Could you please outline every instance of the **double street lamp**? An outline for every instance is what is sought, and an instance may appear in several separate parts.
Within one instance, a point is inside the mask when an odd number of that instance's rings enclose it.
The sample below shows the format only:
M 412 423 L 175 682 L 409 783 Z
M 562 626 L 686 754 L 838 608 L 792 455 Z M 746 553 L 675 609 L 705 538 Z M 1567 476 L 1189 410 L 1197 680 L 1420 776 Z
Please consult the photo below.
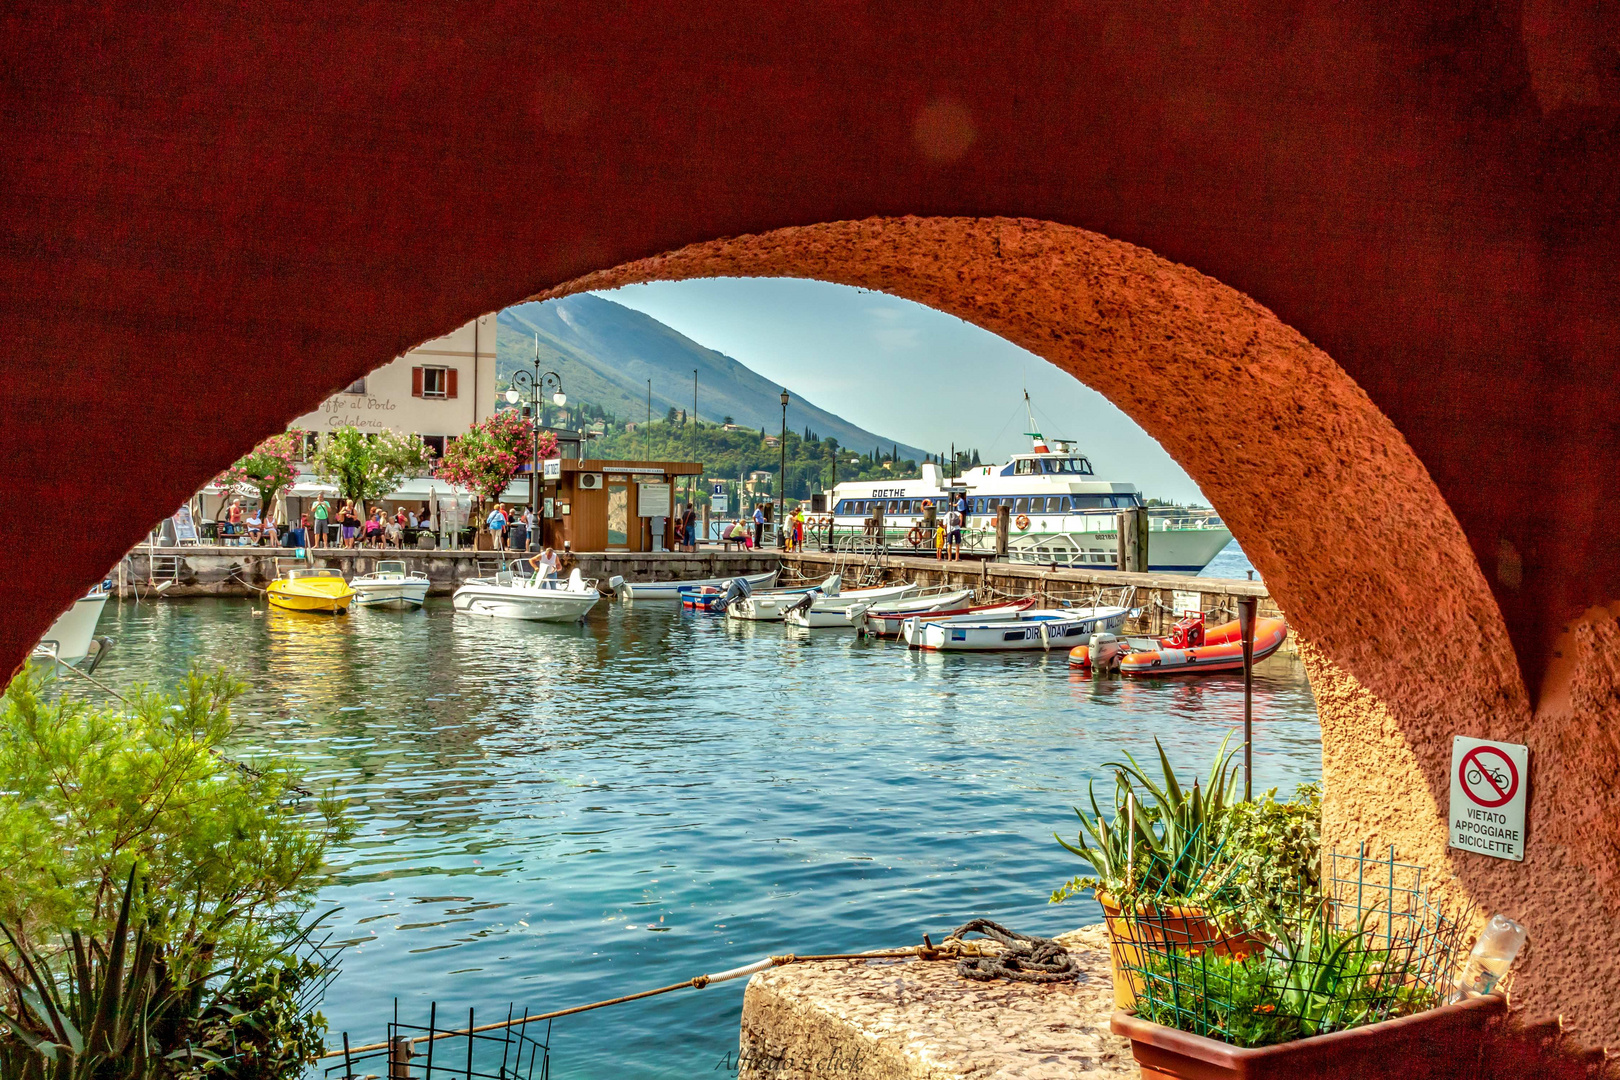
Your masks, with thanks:
M 786 442 L 786 412 L 790 397 L 785 388 L 780 391 L 780 399 L 782 410 L 782 423 L 780 441 L 780 450 L 781 454 L 778 491 L 777 525 L 778 531 L 778 547 L 785 547 L 786 542 L 785 521 L 785 499 L 786 477 L 785 464 Z
M 525 413 L 538 420 L 532 431 L 530 503 L 531 521 L 539 522 L 538 494 L 540 481 L 538 445 L 540 427 L 544 425 L 544 410 L 547 402 L 543 395 L 548 386 L 556 388 L 549 399 L 559 407 L 566 405 L 566 396 L 563 391 L 560 376 L 552 371 L 541 372 L 539 365 L 538 339 L 532 370 L 518 369 L 511 378 L 512 388 L 505 393 L 508 402 L 515 405 L 521 400 L 520 391 L 529 394 L 531 404 Z

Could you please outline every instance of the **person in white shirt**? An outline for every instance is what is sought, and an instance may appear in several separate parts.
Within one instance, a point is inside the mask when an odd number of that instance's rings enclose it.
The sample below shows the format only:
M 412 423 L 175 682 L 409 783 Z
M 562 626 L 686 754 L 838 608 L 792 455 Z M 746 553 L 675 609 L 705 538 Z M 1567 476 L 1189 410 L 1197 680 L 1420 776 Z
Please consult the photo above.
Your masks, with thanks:
M 527 560 L 539 579 L 556 576 L 559 568 L 559 560 L 553 548 L 547 546 L 542 552 Z

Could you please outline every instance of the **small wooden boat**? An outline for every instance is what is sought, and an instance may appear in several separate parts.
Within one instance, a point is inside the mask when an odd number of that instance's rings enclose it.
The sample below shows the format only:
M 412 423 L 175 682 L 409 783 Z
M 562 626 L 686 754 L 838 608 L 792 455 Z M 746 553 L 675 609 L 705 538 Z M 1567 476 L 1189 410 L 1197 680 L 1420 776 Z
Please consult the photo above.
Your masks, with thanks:
M 951 598 L 948 602 L 957 603 L 971 595 L 970 591 L 962 590 L 925 597 L 917 597 L 918 585 L 889 587 L 900 591 L 887 598 L 881 597 L 869 590 L 846 593 L 836 597 L 816 596 L 800 599 L 798 603 L 789 607 L 784 614 L 784 621 L 788 624 L 810 629 L 854 629 L 857 624 L 850 619 L 850 612 L 865 609 L 875 605 L 885 606 L 911 604 L 913 613 L 929 610 L 943 598 Z
M 900 585 L 848 591 L 820 592 L 821 587 L 793 592 L 777 591 L 757 593 L 735 600 L 726 607 L 727 618 L 752 621 L 784 621 L 789 609 L 801 604 L 808 606 L 823 605 L 823 610 L 835 610 L 840 618 L 846 608 L 863 600 L 873 601 L 896 599 L 912 595 L 921 588 L 915 584 Z
M 355 604 L 362 606 L 410 606 L 419 607 L 424 603 L 430 584 L 429 578 L 424 574 L 411 571 L 404 560 L 379 560 L 370 574 L 352 579 L 350 585 L 355 593 Z
M 511 571 L 501 571 L 493 578 L 472 578 L 455 591 L 451 600 L 455 610 L 463 614 L 542 622 L 577 622 L 582 620 L 601 598 L 595 579 L 584 579 L 577 566 L 565 581 L 552 577 L 514 575 Z
M 923 617 L 926 622 L 968 616 L 991 618 L 1018 613 L 1032 608 L 1036 602 L 1034 597 L 992 604 L 976 605 L 961 603 L 971 598 L 971 590 L 964 590 L 956 603 L 925 607 L 918 606 L 927 598 L 918 598 L 890 604 L 877 604 L 865 609 L 852 608 L 845 614 L 850 623 L 870 635 L 880 637 L 900 637 L 906 620 L 913 617 Z
M 312 568 L 290 570 L 283 576 L 271 582 L 267 589 L 267 603 L 285 610 L 331 614 L 341 614 L 347 611 L 356 594 L 337 569 Z
M 1234 621 L 1218 625 L 1205 631 L 1201 614 L 1177 624 L 1177 633 L 1158 640 L 1158 647 L 1129 652 L 1119 660 L 1119 670 L 1124 674 L 1155 677 L 1165 675 L 1196 674 L 1243 671 L 1243 654 L 1240 624 Z M 1255 663 L 1275 653 L 1287 638 L 1287 625 L 1282 618 L 1256 618 L 1253 658 Z
M 1030 609 L 997 618 L 973 615 L 930 621 L 928 616 L 914 616 L 904 621 L 902 635 L 912 648 L 934 651 L 1003 651 L 1062 648 L 1067 651 L 1076 643 L 1073 639 L 1084 639 L 1095 633 L 1117 631 L 1123 627 L 1131 609 L 1123 607 L 1068 607 L 1056 609 Z
M 714 587 L 723 590 L 736 576 L 677 581 L 632 583 L 624 581 L 620 586 L 620 594 L 623 598 L 642 600 L 682 600 L 682 590 L 695 590 L 707 587 Z M 746 581 L 750 589 L 768 589 L 775 584 L 780 572 L 780 568 L 768 572 L 742 576 L 741 580 Z

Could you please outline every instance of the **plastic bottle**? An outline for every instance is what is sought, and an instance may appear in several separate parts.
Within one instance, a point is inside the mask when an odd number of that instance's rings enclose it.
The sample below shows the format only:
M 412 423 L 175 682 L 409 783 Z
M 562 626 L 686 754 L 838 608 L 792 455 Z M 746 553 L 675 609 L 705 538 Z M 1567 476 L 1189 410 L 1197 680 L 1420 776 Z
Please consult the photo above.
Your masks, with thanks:
M 1486 994 L 1492 990 L 1511 967 L 1526 938 L 1525 926 L 1499 913 L 1490 918 L 1473 948 L 1457 985 L 1456 1001 L 1470 994 Z

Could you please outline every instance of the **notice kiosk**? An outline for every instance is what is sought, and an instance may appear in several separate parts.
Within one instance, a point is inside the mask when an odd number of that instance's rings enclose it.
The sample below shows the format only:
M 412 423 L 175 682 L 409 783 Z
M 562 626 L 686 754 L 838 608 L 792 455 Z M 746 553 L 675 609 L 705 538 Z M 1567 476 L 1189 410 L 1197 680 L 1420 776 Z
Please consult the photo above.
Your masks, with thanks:
M 559 549 L 566 545 L 574 551 L 646 551 L 674 549 L 674 524 L 681 510 L 678 485 L 679 478 L 702 475 L 702 464 L 685 462 L 579 460 L 565 459 L 548 462 L 542 472 L 542 506 L 549 502 L 553 514 L 544 520 L 544 543 Z

